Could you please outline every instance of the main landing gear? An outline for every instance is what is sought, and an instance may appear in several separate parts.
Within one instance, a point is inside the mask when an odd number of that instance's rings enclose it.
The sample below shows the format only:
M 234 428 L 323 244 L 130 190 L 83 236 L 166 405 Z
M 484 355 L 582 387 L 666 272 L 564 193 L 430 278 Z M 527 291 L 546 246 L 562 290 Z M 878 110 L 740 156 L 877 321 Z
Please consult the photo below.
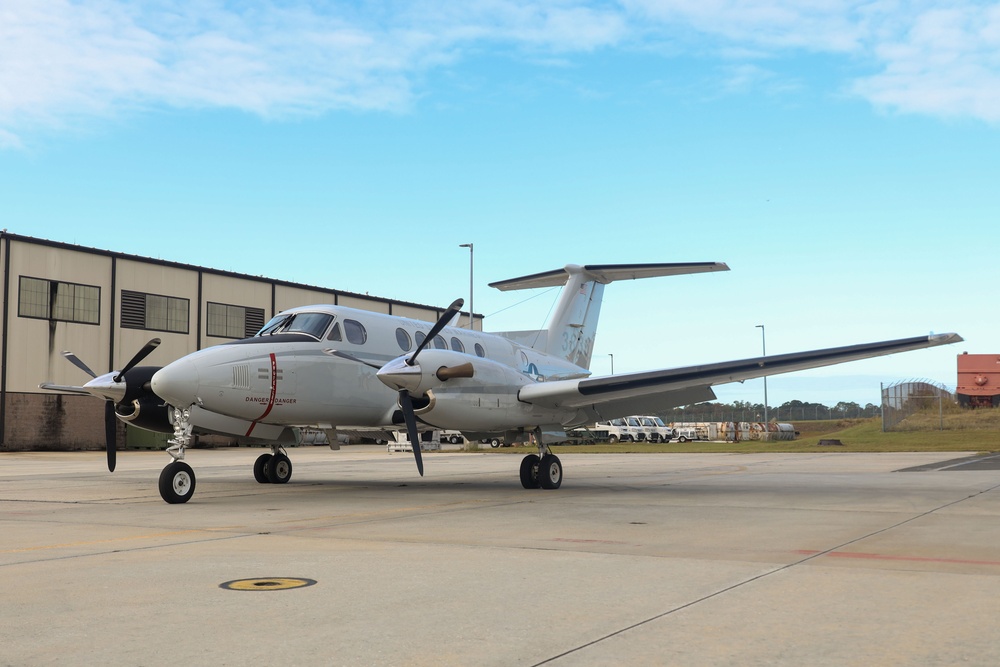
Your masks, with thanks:
M 276 484 L 283 484 L 288 482 L 292 473 L 292 464 L 288 456 L 281 447 L 273 445 L 271 454 L 265 453 L 258 457 L 254 465 L 254 476 L 257 482 L 263 484 L 269 483 Z
M 541 433 L 537 432 L 536 437 L 539 453 L 526 455 L 522 460 L 519 473 L 521 484 L 526 489 L 540 488 L 545 489 L 558 489 L 561 485 L 563 477 L 563 471 L 561 463 L 558 457 L 551 453 L 546 445 L 542 443 Z

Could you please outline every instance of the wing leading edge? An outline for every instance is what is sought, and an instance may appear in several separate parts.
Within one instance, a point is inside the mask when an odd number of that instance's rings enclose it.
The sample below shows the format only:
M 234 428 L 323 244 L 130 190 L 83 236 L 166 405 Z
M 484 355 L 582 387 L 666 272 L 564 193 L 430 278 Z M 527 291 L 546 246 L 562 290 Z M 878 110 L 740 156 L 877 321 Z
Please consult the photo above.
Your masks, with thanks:
M 687 367 L 623 374 L 586 379 L 543 382 L 523 387 L 518 395 L 521 401 L 548 407 L 569 408 L 593 408 L 607 417 L 631 414 L 631 407 L 648 408 L 654 400 L 660 410 L 690 404 L 693 397 L 700 401 L 714 398 L 711 386 L 897 353 L 959 342 L 964 339 L 956 333 L 947 333 L 817 350 Z

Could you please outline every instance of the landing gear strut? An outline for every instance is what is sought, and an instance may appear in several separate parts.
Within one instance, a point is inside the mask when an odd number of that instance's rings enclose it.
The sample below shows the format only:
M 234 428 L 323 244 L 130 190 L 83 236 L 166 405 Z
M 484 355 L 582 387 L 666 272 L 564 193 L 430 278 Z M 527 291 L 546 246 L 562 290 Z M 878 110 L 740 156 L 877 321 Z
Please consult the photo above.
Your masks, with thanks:
M 190 408 L 186 409 L 173 409 L 172 416 L 174 436 L 167 441 L 173 445 L 166 450 L 174 460 L 161 471 L 158 485 L 161 496 L 165 502 L 172 504 L 186 503 L 192 497 L 196 483 L 196 479 L 192 468 L 183 461 L 185 448 L 190 442 L 192 427 L 190 423 Z
M 282 447 L 272 445 L 272 453 L 261 454 L 254 463 L 254 477 L 258 483 L 263 483 L 283 484 L 289 482 L 292 472 L 292 463 Z
M 563 475 L 561 461 L 548 448 L 542 441 L 542 435 L 540 429 L 535 429 L 535 436 L 539 454 L 529 454 L 523 458 L 520 466 L 519 475 L 522 486 L 527 489 L 537 488 L 548 489 L 557 489 L 561 486 Z

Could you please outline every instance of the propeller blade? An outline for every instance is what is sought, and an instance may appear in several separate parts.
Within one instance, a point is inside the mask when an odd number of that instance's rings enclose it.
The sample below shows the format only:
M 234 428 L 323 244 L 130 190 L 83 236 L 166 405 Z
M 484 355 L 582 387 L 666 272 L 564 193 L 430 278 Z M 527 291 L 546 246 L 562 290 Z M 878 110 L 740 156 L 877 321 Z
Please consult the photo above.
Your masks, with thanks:
M 66 359 L 93 378 L 98 377 L 86 364 L 70 351 L 63 351 L 62 354 Z
M 432 328 L 424 340 L 407 360 L 407 365 L 413 365 L 421 351 L 427 346 L 454 317 L 461 309 L 464 304 L 464 299 L 461 298 L 454 301 Z
M 114 404 L 110 401 L 105 401 L 105 425 L 106 447 L 108 468 L 111 473 L 115 471 L 116 463 L 117 417 L 116 419 Z
M 160 338 L 154 338 L 141 348 L 125 366 L 114 378 L 114 382 L 121 382 L 124 375 L 146 357 L 161 344 Z
M 399 400 L 402 413 L 406 424 L 409 441 L 412 449 L 419 474 L 423 477 L 423 468 L 422 457 L 415 415 L 411 397 L 405 389 L 399 391 Z
M 468 362 L 463 364 L 451 367 L 444 366 L 437 370 L 436 376 L 439 380 L 444 381 L 456 378 L 470 378 L 474 377 L 474 368 L 472 362 Z
M 328 348 L 323 350 L 325 354 L 342 358 L 366 365 L 377 370 L 382 368 L 382 366 L 368 362 L 344 352 Z

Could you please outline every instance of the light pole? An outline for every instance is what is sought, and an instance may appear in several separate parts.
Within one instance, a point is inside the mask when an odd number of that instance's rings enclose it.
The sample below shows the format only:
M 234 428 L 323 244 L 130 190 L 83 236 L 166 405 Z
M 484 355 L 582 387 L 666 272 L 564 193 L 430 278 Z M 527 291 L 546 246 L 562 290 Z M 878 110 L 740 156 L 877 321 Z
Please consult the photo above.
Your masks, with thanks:
M 465 244 L 461 244 L 458 246 L 463 248 L 467 247 L 470 251 L 470 289 L 469 312 L 469 325 L 470 331 L 474 329 L 474 303 L 473 299 L 474 273 L 474 247 L 473 243 L 469 243 Z
M 767 386 L 767 378 L 765 374 L 763 379 L 764 383 L 764 416 L 765 424 L 768 424 L 768 409 Z M 755 328 L 761 328 L 762 338 L 762 355 L 766 358 L 766 349 L 765 326 L 763 325 L 756 325 Z
M 610 357 L 611 361 L 611 375 L 614 375 L 614 354 L 609 352 L 608 356 Z

